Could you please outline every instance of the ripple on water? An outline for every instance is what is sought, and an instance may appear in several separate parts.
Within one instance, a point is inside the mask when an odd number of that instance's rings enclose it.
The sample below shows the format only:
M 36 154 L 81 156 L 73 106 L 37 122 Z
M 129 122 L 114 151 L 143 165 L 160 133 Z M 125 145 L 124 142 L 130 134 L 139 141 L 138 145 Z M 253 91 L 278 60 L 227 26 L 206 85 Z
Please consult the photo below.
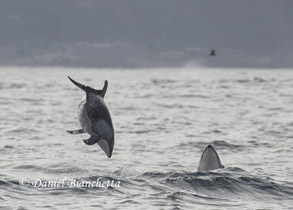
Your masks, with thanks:
M 227 141 L 219 140 L 215 140 L 210 142 L 204 141 L 197 141 L 199 142 L 192 141 L 183 143 L 179 143 L 177 147 L 176 148 L 188 149 L 191 148 L 198 148 L 201 150 L 207 146 L 209 144 L 215 145 L 216 149 L 231 149 L 239 151 L 246 150 L 244 149 L 248 146 L 244 145 L 228 143 Z M 191 135 L 189 136 L 194 137 L 196 137 L 197 136 Z

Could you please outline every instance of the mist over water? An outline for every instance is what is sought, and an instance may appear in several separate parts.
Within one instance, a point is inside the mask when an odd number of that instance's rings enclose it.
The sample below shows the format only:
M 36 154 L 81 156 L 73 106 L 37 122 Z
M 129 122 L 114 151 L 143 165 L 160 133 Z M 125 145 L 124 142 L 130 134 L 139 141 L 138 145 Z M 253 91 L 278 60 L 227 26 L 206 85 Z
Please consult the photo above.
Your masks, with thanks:
M 287 209 L 292 207 L 293 193 L 292 170 L 293 146 L 293 74 L 292 70 L 214 69 L 203 68 L 127 69 L 20 68 L 2 68 L 0 70 L 0 139 L 0 207 L 4 209 L 88 209 L 92 208 L 121 209 L 221 209 L 234 208 L 249 209 L 264 208 Z M 90 146 L 84 144 L 82 140 L 88 138 L 88 134 L 76 135 L 69 135 L 66 130 L 80 129 L 77 116 L 77 107 L 84 93 L 68 80 L 67 75 L 81 83 L 100 90 L 107 78 L 109 84 L 105 100 L 111 114 L 115 131 L 115 144 L 112 158 L 108 159 L 98 145 Z M 120 186 L 96 187 L 20 187 L 21 180 L 61 181 L 68 180 L 95 182 L 111 180 Z M 213 144 L 225 169 L 206 172 L 197 172 L 196 170 L 202 151 L 207 144 Z
M 190 63 L 213 67 L 220 67 L 287 68 L 293 68 L 293 30 L 292 25 L 293 17 L 291 9 L 293 5 L 291 0 L 276 1 L 272 0 L 224 0 L 220 1 L 206 0 L 181 1 L 175 0 L 147 0 L 143 1 L 131 0 L 114 1 L 104 0 L 95 1 L 91 0 L 54 0 L 46 1 L 32 0 L 28 1 L 17 0 L 13 1 L 1 1 L 0 17 L 0 65 L 32 66 L 53 66 L 111 68 L 134 68 L 141 67 L 182 66 Z M 212 59 L 208 56 L 211 49 L 215 49 L 217 56 Z

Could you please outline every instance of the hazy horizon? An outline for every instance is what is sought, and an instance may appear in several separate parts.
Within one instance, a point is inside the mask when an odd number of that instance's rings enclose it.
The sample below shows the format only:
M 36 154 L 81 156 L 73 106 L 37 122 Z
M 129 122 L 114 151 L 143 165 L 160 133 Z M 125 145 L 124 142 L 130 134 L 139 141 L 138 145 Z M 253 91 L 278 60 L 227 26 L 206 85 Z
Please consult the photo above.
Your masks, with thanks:
M 17 0 L 1 1 L 0 12 L 0 66 L 50 66 L 132 68 L 194 66 L 261 68 L 293 68 L 293 33 L 291 8 L 293 8 L 293 2 L 288 0 L 277 1 L 267 0 L 251 1 L 231 0 L 215 1 L 207 0 L 185 1 L 167 0 L 157 1 L 153 0 L 145 1 L 126 0 L 118 1 L 98 0 L 100 1 L 86 0 L 41 1 L 33 0 L 26 1 Z M 209 56 L 211 49 L 216 49 L 216 57 Z

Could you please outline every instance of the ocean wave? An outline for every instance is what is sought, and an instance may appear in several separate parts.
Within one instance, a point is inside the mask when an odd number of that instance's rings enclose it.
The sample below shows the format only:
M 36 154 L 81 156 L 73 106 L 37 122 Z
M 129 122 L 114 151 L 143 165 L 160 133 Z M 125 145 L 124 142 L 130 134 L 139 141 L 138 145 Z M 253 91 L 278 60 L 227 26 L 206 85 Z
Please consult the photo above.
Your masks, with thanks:
M 228 198 L 249 198 L 252 200 L 275 199 L 292 199 L 293 193 L 293 187 L 289 187 L 288 184 L 280 184 L 268 178 L 254 176 L 239 168 L 226 168 L 226 169 L 204 172 L 182 173 L 146 173 L 142 175 L 152 179 L 159 179 L 161 184 L 164 183 L 172 189 L 182 190 L 194 193 L 198 193 L 209 197 L 210 198 L 219 198 L 223 199 Z

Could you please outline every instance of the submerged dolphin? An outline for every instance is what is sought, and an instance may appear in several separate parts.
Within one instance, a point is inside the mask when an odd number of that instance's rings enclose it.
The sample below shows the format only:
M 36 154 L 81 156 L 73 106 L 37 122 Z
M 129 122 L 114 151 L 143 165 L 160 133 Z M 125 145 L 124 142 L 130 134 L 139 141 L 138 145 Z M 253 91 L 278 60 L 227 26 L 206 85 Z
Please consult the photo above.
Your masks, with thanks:
M 79 105 L 79 121 L 82 129 L 71 131 L 66 131 L 71 134 L 75 134 L 88 133 L 91 137 L 83 142 L 88 145 L 92 145 L 96 143 L 99 145 L 109 158 L 111 157 L 114 145 L 114 131 L 112 122 L 110 114 L 106 105 L 103 99 L 106 93 L 107 88 L 108 84 L 107 80 L 105 81 L 104 86 L 102 90 L 96 90 L 88 86 L 83 85 L 75 81 L 68 76 L 71 82 L 86 92 L 86 96 Z
M 224 167 L 221 163 L 220 159 L 214 147 L 209 144 L 205 147 L 205 148 L 203 152 L 199 163 L 198 170 L 199 171 L 206 171 L 220 168 L 224 168 Z

